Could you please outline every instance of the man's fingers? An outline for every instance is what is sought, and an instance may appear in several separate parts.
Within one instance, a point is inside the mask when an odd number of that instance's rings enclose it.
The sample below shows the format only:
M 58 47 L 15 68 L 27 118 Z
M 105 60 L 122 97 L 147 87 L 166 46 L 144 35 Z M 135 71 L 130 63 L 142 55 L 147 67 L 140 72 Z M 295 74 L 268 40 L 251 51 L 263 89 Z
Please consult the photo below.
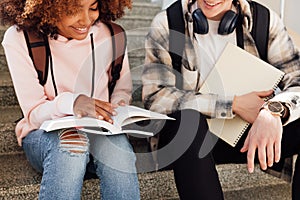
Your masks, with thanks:
M 268 90 L 266 91 L 262 91 L 256 92 L 257 95 L 262 98 L 265 97 L 272 95 L 274 91 L 272 90 Z
M 248 149 L 247 158 L 247 165 L 249 173 L 253 173 L 254 169 L 254 161 L 256 149 L 256 146 L 250 144 Z
M 276 141 L 274 147 L 275 157 L 274 155 L 275 161 L 277 164 L 280 160 L 281 156 L 281 141 Z
M 274 162 L 274 144 L 269 144 L 266 149 L 267 151 L 267 159 L 268 167 L 272 167 Z
M 266 149 L 265 145 L 258 148 L 258 157 L 261 169 L 265 170 L 267 169 L 266 156 Z
M 243 153 L 247 151 L 248 150 L 249 142 L 249 134 L 248 134 L 244 142 L 244 144 L 240 151 L 241 152 Z

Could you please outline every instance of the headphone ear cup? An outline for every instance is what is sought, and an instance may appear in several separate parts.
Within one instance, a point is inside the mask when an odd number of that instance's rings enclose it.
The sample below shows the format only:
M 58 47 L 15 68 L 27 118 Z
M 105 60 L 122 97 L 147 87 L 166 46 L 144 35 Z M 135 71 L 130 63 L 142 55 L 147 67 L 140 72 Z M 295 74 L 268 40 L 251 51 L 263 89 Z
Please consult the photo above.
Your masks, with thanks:
M 236 28 L 239 14 L 238 14 L 231 10 L 230 10 L 225 13 L 220 22 L 218 29 L 218 34 L 222 35 L 226 35 L 232 33 L 234 30 Z
M 194 32 L 198 34 L 207 34 L 209 29 L 209 27 L 208 22 L 206 17 L 199 8 L 195 10 L 192 14 L 193 22 Z

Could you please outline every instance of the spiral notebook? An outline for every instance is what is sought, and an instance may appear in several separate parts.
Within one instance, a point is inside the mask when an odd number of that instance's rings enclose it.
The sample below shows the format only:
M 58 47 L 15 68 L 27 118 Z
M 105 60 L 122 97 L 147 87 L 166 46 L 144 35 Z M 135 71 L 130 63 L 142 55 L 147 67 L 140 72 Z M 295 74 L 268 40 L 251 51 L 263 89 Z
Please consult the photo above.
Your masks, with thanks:
M 261 91 L 265 90 L 276 89 L 278 84 L 284 76 L 284 73 L 271 65 L 265 62 L 235 45 L 228 43 L 215 65 L 204 82 L 200 89 L 200 93 L 205 94 L 210 93 L 217 94 L 221 96 L 230 96 L 246 94 L 246 93 L 254 91 Z M 234 147 L 250 124 L 243 120 L 238 116 L 236 116 L 232 119 L 222 119 L 218 118 L 208 119 L 208 123 L 210 131 L 229 144 Z

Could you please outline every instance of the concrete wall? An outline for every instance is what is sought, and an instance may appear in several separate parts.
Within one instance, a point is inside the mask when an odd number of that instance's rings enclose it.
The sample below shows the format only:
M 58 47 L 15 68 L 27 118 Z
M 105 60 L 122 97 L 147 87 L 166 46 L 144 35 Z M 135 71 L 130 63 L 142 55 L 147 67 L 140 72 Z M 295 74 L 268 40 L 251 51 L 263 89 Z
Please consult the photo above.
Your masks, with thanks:
M 278 13 L 280 15 L 282 15 L 284 21 L 287 27 L 292 30 L 299 34 L 300 34 L 300 23 L 298 19 L 297 12 L 299 12 L 300 6 L 300 1 L 298 0 L 256 0 L 261 3 L 268 6 Z M 284 4 L 281 3 L 283 2 Z
M 298 0 L 286 0 L 285 9 L 285 13 L 284 20 L 287 25 L 287 27 L 291 28 L 293 30 L 299 34 L 300 34 L 300 29 L 299 12 L 298 14 L 300 7 L 300 1 Z

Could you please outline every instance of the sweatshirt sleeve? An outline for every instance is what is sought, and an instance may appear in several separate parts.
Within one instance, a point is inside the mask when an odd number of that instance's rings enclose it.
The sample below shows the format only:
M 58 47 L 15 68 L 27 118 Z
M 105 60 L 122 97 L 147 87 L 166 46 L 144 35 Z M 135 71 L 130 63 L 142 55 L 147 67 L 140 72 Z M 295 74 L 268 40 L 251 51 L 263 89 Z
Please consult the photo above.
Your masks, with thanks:
M 285 123 L 285 125 L 299 118 L 300 114 L 300 54 L 298 49 L 297 49 L 287 31 L 287 30 L 282 21 L 279 17 L 274 11 L 270 11 L 270 35 L 268 59 L 272 65 L 285 72 L 284 77 L 279 86 L 281 90 L 272 100 L 284 102 L 288 106 L 290 115 L 288 119 Z
M 32 129 L 39 128 L 42 122 L 46 120 L 73 114 L 73 103 L 79 94 L 74 94 L 67 92 L 60 93 L 58 96 L 51 98 L 46 94 L 43 86 L 39 84 L 38 76 L 29 55 L 24 36 L 22 31 L 18 31 L 16 27 L 12 25 L 6 32 L 2 44 L 4 48 L 5 54 L 7 60 L 8 66 L 13 83 L 16 95 L 25 118 L 29 125 Z

